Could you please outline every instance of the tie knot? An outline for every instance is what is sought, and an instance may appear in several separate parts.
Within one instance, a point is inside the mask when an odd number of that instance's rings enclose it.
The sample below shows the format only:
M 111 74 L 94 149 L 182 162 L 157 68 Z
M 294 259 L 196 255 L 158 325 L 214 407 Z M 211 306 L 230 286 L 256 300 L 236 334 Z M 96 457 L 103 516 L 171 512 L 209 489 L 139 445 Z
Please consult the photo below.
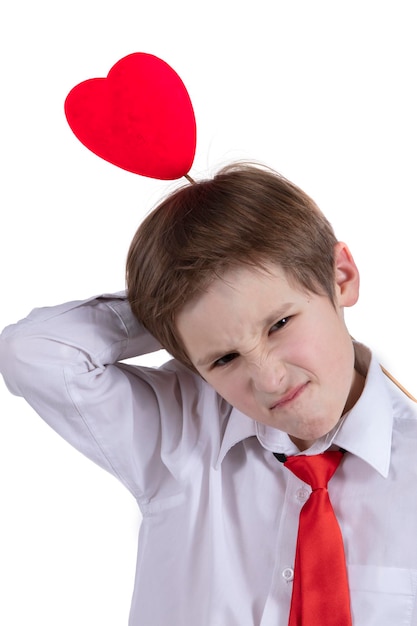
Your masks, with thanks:
M 299 478 L 311 486 L 312 490 L 323 488 L 327 488 L 327 485 L 339 465 L 343 455 L 343 451 L 327 451 L 321 454 L 309 456 L 303 455 L 288 457 L 284 464 L 291 471 Z

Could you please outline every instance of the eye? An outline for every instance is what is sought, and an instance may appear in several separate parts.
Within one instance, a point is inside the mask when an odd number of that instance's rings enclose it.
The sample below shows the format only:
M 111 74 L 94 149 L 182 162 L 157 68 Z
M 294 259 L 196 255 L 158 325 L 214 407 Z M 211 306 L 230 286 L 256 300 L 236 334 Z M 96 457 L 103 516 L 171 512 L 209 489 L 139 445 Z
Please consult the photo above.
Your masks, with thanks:
M 283 318 L 280 320 L 270 328 L 269 333 L 270 334 L 282 329 L 283 327 L 287 325 L 291 318 L 290 316 Z
M 238 353 L 229 353 L 218 359 L 214 362 L 212 366 L 213 368 L 220 367 L 224 366 L 228 364 L 236 358 L 238 357 Z

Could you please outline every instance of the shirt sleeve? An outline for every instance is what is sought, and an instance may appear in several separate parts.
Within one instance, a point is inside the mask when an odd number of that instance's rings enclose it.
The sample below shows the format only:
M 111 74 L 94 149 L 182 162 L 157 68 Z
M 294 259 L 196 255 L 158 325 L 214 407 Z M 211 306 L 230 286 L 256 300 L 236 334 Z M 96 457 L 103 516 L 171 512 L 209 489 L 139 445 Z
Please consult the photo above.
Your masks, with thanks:
M 0 337 L 0 371 L 9 390 L 15 395 L 22 396 L 45 421 L 75 448 L 120 479 L 139 501 L 149 501 L 168 478 L 179 480 L 187 460 L 198 444 L 198 427 L 191 409 L 198 401 L 200 383 L 192 372 L 180 366 L 156 369 L 125 364 L 122 360 L 161 349 L 160 345 L 141 325 L 133 315 L 125 295 L 121 293 L 34 310 L 27 318 L 4 329 Z

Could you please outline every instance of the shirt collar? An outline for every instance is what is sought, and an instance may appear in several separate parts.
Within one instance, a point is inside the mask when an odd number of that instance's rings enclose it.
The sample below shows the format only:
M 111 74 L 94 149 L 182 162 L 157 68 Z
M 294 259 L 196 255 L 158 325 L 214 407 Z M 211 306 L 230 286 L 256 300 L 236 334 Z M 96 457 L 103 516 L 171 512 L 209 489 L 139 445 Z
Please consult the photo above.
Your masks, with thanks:
M 387 477 L 389 470 L 391 455 L 391 446 L 393 423 L 393 412 L 392 400 L 385 377 L 377 360 L 363 344 L 355 343 L 356 367 L 361 372 L 368 364 L 365 385 L 362 393 L 355 405 L 344 417 L 343 425 L 335 436 L 333 443 L 345 449 L 363 460 L 379 472 L 382 476 Z
M 256 436 L 256 422 L 233 407 L 228 419 L 222 440 L 215 468 L 218 469 L 227 453 L 233 446 L 247 438 L 252 436 Z
M 388 475 L 390 461 L 393 418 L 392 402 L 385 381 L 385 377 L 377 361 L 366 347 L 354 341 L 356 362 L 354 367 L 366 377 L 363 392 L 353 408 L 343 416 L 333 430 L 319 440 L 303 454 L 319 454 L 333 445 L 343 448 L 368 463 L 384 477 Z M 227 452 L 236 444 L 251 436 L 256 436 L 263 447 L 272 452 L 279 452 L 289 455 L 300 453 L 286 433 L 255 421 L 234 408 L 232 408 L 224 433 L 216 465 L 218 470 Z

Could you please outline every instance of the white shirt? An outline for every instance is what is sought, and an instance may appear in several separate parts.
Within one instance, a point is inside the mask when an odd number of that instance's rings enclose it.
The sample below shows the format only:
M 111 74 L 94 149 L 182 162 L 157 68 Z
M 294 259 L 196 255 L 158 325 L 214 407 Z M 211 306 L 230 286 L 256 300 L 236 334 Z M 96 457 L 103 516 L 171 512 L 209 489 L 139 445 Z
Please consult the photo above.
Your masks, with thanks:
M 120 479 L 136 499 L 143 515 L 138 546 L 138 563 L 129 624 L 133 626 L 287 626 L 299 512 L 311 489 L 276 460 L 271 451 L 293 454 L 299 452 L 285 433 L 255 422 L 226 403 L 202 379 L 174 360 L 157 369 L 136 366 L 119 361 L 159 349 L 158 343 L 136 322 L 122 293 L 33 311 L 27 319 L 4 330 L 0 344 L 0 370 L 11 392 L 23 396 L 50 425 L 80 451 Z M 356 344 L 357 368 L 367 375 L 365 388 L 357 404 L 324 439 L 317 441 L 307 454 L 319 453 L 334 444 L 348 450 L 328 489 L 344 537 L 354 626 L 417 626 L 417 417 L 415 406 L 383 374 L 377 362 L 362 345 Z

